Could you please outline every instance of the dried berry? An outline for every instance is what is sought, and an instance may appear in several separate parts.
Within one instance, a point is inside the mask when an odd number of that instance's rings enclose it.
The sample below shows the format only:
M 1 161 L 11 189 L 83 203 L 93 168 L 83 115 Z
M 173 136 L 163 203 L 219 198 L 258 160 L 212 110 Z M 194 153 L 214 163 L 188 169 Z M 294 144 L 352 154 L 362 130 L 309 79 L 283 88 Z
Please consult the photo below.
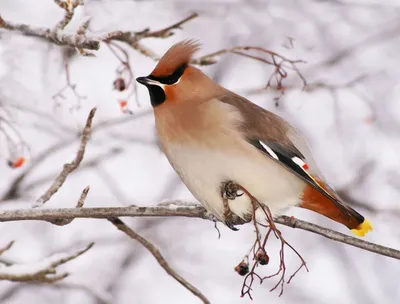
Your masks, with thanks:
M 125 90 L 126 88 L 125 80 L 122 78 L 118 78 L 114 81 L 113 85 L 115 90 L 117 90 L 121 92 Z
M 13 161 L 9 160 L 7 161 L 8 165 L 12 168 L 18 168 L 22 166 L 25 162 L 25 157 L 21 156 L 20 156 L 18 157 Z
M 247 274 L 248 272 L 249 274 L 249 266 L 247 262 L 243 261 L 237 265 L 234 269 L 239 275 L 243 276 Z
M 127 105 L 127 101 L 123 100 L 120 100 L 119 103 L 121 109 L 123 110 Z
M 256 254 L 256 259 L 260 265 L 267 265 L 269 261 L 269 257 L 266 252 L 263 248 L 259 248 Z

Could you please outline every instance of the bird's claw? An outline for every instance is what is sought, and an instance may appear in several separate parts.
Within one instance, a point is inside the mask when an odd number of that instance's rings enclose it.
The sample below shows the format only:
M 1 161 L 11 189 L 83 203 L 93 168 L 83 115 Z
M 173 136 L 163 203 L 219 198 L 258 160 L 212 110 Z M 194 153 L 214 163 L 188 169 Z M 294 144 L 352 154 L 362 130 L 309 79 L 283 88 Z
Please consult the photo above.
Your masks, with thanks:
M 229 207 L 228 200 L 233 200 L 243 195 L 245 193 L 241 190 L 240 186 L 232 181 L 228 181 L 221 184 L 221 197 L 223 198 L 224 214 L 224 222 L 227 227 L 234 231 L 240 230 L 234 226 L 237 225 L 241 225 L 248 222 L 247 220 L 241 218 L 232 212 Z
M 235 183 L 231 181 L 226 182 L 222 183 L 221 188 L 221 195 L 223 199 L 232 200 L 236 199 L 236 197 L 239 197 L 243 195 L 244 194 L 243 191 L 241 191 L 239 186 Z
M 235 214 L 231 213 L 231 215 L 227 218 L 225 215 L 225 225 L 229 228 L 234 231 L 239 231 L 239 229 L 234 226 L 237 225 L 242 225 L 249 222 L 247 219 L 243 219 Z

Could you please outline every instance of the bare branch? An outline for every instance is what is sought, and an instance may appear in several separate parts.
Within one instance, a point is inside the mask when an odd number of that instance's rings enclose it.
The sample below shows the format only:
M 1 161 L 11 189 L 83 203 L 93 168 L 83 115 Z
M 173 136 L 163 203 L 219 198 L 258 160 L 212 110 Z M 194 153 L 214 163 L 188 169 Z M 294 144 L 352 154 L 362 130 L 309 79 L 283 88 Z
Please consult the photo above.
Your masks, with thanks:
M 302 60 L 292 60 L 274 52 L 261 47 L 253 46 L 237 46 L 229 49 L 222 49 L 217 51 L 200 57 L 191 61 L 192 64 L 203 65 L 210 65 L 216 63 L 216 58 L 226 53 L 230 53 L 255 60 L 274 67 L 274 71 L 272 72 L 264 89 L 275 88 L 280 94 L 274 98 L 277 107 L 280 100 L 286 90 L 286 86 L 283 82 L 288 76 L 288 70 L 293 70 L 303 83 L 303 91 L 307 86 L 306 80 L 298 68 L 297 64 L 306 62 Z M 268 56 L 268 58 L 263 57 L 249 53 L 250 52 L 257 52 Z
M 88 193 L 90 189 L 90 186 L 87 186 L 82 192 L 80 197 L 77 203 L 76 208 L 82 208 L 86 199 Z M 63 226 L 69 224 L 73 221 L 73 219 L 69 219 L 61 218 L 50 222 L 58 226 Z
M 332 240 L 347 244 L 355 247 L 379 254 L 397 259 L 400 259 L 400 251 L 395 249 L 390 248 L 369 242 L 326 228 L 301 220 L 297 219 L 293 217 L 284 216 L 280 216 L 273 220 L 277 223 L 291 227 L 300 229 L 315 233 L 323 236 Z
M 172 25 L 160 30 L 152 31 L 148 28 L 142 31 L 137 32 L 131 31 L 115 31 L 96 37 L 89 38 L 82 34 L 82 29 L 85 28 L 85 24 L 81 27 L 76 34 L 69 34 L 61 32 L 57 27 L 57 26 L 63 28 L 66 18 L 57 25 L 55 31 L 48 28 L 38 27 L 30 26 L 32 25 L 14 23 L 4 20 L 0 15 L 0 28 L 11 31 L 15 31 L 27 36 L 37 37 L 58 45 L 63 45 L 73 47 L 79 50 L 99 50 L 100 46 L 100 42 L 105 42 L 113 40 L 117 41 L 121 41 L 133 47 L 141 40 L 147 38 L 166 38 L 173 35 L 173 29 L 180 29 L 183 24 L 197 17 L 199 15 L 194 13 L 184 19 Z
M 72 135 L 72 136 L 55 143 L 41 152 L 33 158 L 27 168 L 10 183 L 10 186 L 3 196 L 0 199 L 0 201 L 6 200 L 10 200 L 18 197 L 21 186 L 24 180 L 45 160 L 51 155 L 55 153 L 69 145 L 74 142 L 77 138 L 76 134 Z M 106 120 L 97 124 L 97 125 L 92 128 L 92 133 L 114 126 L 130 122 L 133 120 L 146 116 L 150 114 L 152 110 L 146 110 L 133 116 L 118 117 L 118 118 Z
M 73 109 L 80 109 L 82 101 L 83 100 L 87 98 L 87 96 L 82 95 L 78 93 L 77 89 L 77 85 L 71 81 L 70 63 L 71 59 L 76 53 L 75 49 L 69 47 L 65 47 L 63 51 L 63 57 L 64 65 L 66 80 L 66 84 L 55 94 L 52 97 L 55 102 L 55 106 L 60 106 L 61 104 L 60 99 L 65 99 L 67 98 L 63 95 L 65 91 L 70 90 L 73 94 L 77 100 L 77 104 L 73 107 L 70 108 Z M 80 50 L 82 49 L 77 49 Z
M 100 41 L 95 39 L 90 39 L 78 34 L 72 34 L 62 33 L 59 31 L 54 31 L 48 28 L 38 27 L 33 26 L 25 24 L 11 23 L 13 22 L 5 21 L 0 15 L 0 28 L 6 29 L 6 30 L 19 32 L 24 35 L 29 36 L 40 38 L 52 43 L 59 45 L 63 45 L 73 47 L 80 49 L 98 50 L 100 47 Z
M 127 97 L 123 100 L 119 100 L 119 105 L 122 113 L 126 113 L 133 114 L 133 112 L 127 108 L 129 100 L 135 93 L 135 97 L 137 105 L 140 106 L 139 101 L 137 94 L 136 82 L 132 68 L 131 69 L 129 54 L 126 50 L 114 42 L 111 41 L 106 43 L 109 49 L 112 53 L 118 60 L 120 63 L 116 70 L 117 74 L 117 77 L 113 84 L 114 85 L 114 89 L 120 92 L 128 91 Z
M 56 254 L 42 261 L 37 262 L 29 264 L 14 264 L 10 266 L 6 266 L 0 267 L 0 280 L 5 280 L 17 282 L 29 282 L 52 283 L 63 279 L 69 275 L 69 273 L 57 274 L 56 268 L 60 265 L 64 264 L 78 257 L 88 251 L 95 243 L 91 243 L 84 249 L 80 250 L 73 254 Z
M 5 247 L 0 249 L 0 255 L 1 255 L 5 252 L 7 251 L 13 246 L 14 242 L 15 241 L 12 241 L 8 243 Z
M 171 202 L 169 207 L 158 206 L 152 207 L 138 207 L 134 206 L 130 207 L 91 208 L 73 208 L 13 210 L 0 211 L 0 222 L 5 222 L 29 220 L 50 221 L 62 218 L 66 219 L 85 218 L 101 218 L 105 219 L 119 217 L 185 217 L 198 218 L 215 221 L 215 217 L 210 214 L 201 205 L 183 207 L 180 202 Z M 277 223 L 291 227 L 308 231 L 318 234 L 333 240 L 359 248 L 382 255 L 396 259 L 400 259 L 400 250 L 390 248 L 372 243 L 326 228 L 293 218 L 285 216 L 279 216 L 273 219 Z
M 144 37 L 163 38 L 167 38 L 173 35 L 173 30 L 176 29 L 182 29 L 182 25 L 198 17 L 198 13 L 193 13 L 184 19 L 172 25 L 160 30 L 156 31 L 148 32 L 144 34 Z
M 38 207 L 44 204 L 57 192 L 64 183 L 69 174 L 75 170 L 80 164 L 83 159 L 87 143 L 90 137 L 91 133 L 92 120 L 96 112 L 96 108 L 93 108 L 90 112 L 86 122 L 86 124 L 82 132 L 81 140 L 79 149 L 73 161 L 69 163 L 64 164 L 63 170 L 61 172 L 54 181 L 50 187 L 37 201 L 34 207 Z
M 196 296 L 204 303 L 210 303 L 208 299 L 195 287 L 192 285 L 172 269 L 168 263 L 157 248 L 147 240 L 138 234 L 118 218 L 110 218 L 109 221 L 121 231 L 128 235 L 131 238 L 137 241 L 151 253 L 157 261 L 162 268 L 170 275 L 182 285 L 186 288 Z
M 104 41 L 108 41 L 115 40 L 124 42 L 128 44 L 133 47 L 142 39 L 147 38 L 167 38 L 173 35 L 173 30 L 177 29 L 181 29 L 182 25 L 198 17 L 198 13 L 194 13 L 180 21 L 172 25 L 167 27 L 160 30 L 152 31 L 148 28 L 145 29 L 139 32 L 119 31 L 111 32 L 97 39 Z
M 69 0 L 65 1 L 61 0 L 54 0 L 55 3 L 61 8 L 65 10 L 65 15 L 63 19 L 55 26 L 55 30 L 64 30 L 65 28 L 70 22 L 74 15 L 75 8 L 79 5 L 83 5 L 83 3 L 79 0 Z

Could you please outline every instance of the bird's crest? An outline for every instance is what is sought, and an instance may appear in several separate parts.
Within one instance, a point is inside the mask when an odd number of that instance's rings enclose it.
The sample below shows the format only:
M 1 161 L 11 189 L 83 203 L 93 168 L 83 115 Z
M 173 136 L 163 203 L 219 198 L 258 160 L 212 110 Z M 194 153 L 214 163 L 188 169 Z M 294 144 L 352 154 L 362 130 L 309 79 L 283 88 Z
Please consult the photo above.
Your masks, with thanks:
M 173 74 L 176 69 L 184 65 L 189 63 L 194 53 L 200 49 L 200 44 L 197 40 L 187 39 L 175 44 L 166 52 L 150 75 L 157 77 L 164 77 Z

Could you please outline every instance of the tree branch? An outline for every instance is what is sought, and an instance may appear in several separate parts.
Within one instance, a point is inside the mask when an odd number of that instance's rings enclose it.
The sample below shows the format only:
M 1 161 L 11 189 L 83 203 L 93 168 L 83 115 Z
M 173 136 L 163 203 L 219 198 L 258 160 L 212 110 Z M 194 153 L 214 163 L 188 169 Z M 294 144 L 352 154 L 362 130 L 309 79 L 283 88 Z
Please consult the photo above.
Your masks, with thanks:
M 175 217 L 179 216 L 184 217 L 198 218 L 215 221 L 215 218 L 199 205 L 182 206 L 182 202 L 177 201 L 173 201 L 167 206 L 143 207 L 138 207 L 134 206 L 130 207 L 91 208 L 71 208 L 49 209 L 19 210 L 0 211 L 0 222 L 5 222 L 29 220 L 52 221 L 59 219 L 92 218 L 105 219 L 119 217 L 149 217 L 153 216 L 160 217 Z M 400 251 L 395 249 L 379 245 L 366 241 L 326 228 L 304 221 L 285 216 L 279 216 L 274 219 L 274 222 L 287 226 L 312 232 L 336 241 L 375 253 L 396 259 L 400 259 Z
M 86 124 L 82 132 L 81 140 L 80 144 L 79 149 L 73 161 L 69 163 L 64 164 L 63 169 L 54 181 L 50 187 L 37 201 L 34 207 L 38 207 L 44 204 L 61 188 L 69 174 L 75 170 L 80 164 L 83 159 L 87 143 L 91 135 L 91 131 L 92 121 L 96 112 L 96 108 L 93 108 L 90 112 L 86 122 Z
M 8 243 L 5 247 L 1 248 L 0 249 L 0 255 L 2 255 L 2 254 L 10 249 L 11 249 L 11 248 L 13 245 L 15 241 L 12 241 Z
M 67 253 L 56 254 L 42 261 L 32 263 L 28 264 L 12 264 L 14 265 L 0 267 L 0 281 L 5 280 L 17 282 L 29 282 L 52 283 L 63 279 L 68 276 L 68 273 L 58 274 L 56 272 L 56 268 L 60 265 L 64 264 L 78 257 L 88 251 L 94 244 L 93 242 L 83 249 L 73 254 L 65 254 Z
M 398 250 L 365 241 L 361 239 L 350 236 L 321 226 L 297 219 L 293 217 L 281 216 L 277 218 L 276 217 L 275 222 L 284 225 L 294 228 L 297 228 L 311 232 L 321 235 L 332 240 L 347 244 L 355 247 L 379 254 L 397 259 L 400 259 L 400 251 Z
M 109 221 L 121 231 L 130 237 L 138 242 L 150 252 L 154 257 L 162 268 L 177 281 L 191 292 L 200 299 L 204 303 L 209 304 L 210 302 L 197 288 L 192 285 L 172 269 L 162 255 L 158 249 L 152 244 L 129 227 L 123 222 L 118 218 L 110 218 Z
M 75 34 L 62 33 L 61 29 L 67 25 L 69 21 L 65 24 L 66 20 L 70 17 L 72 18 L 71 13 L 68 13 L 68 18 L 65 18 L 53 29 L 31 26 L 33 25 L 15 23 L 5 20 L 0 16 L 0 28 L 10 31 L 18 32 L 24 35 L 40 38 L 54 44 L 68 46 L 76 48 L 79 50 L 100 50 L 100 42 L 114 41 L 121 41 L 133 47 L 141 40 L 147 38 L 166 38 L 173 35 L 173 29 L 180 29 L 183 24 L 197 17 L 198 13 L 194 13 L 180 21 L 163 29 L 152 31 L 148 28 L 138 32 L 130 31 L 113 31 L 106 34 L 90 38 L 87 37 L 79 31 Z M 87 20 L 84 25 L 87 27 Z
M 83 5 L 83 1 L 77 0 L 67 0 L 69 1 L 65 2 L 62 0 L 54 0 L 55 3 L 61 8 L 65 10 L 65 15 L 64 17 L 55 27 L 56 30 L 64 30 L 65 28 L 70 22 L 74 15 L 75 8 L 79 5 Z

